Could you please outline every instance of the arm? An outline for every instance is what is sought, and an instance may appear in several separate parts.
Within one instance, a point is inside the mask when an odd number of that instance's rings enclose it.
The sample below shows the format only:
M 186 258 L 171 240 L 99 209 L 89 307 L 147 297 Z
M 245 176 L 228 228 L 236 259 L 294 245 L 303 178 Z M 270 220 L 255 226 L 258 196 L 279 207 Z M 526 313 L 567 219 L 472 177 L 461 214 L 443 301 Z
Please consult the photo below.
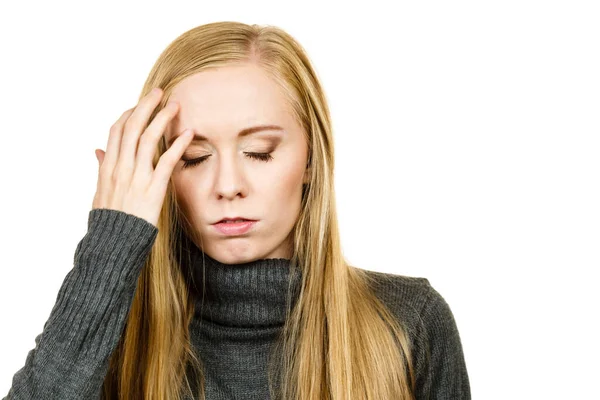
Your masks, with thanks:
M 77 246 L 74 257 L 74 267 L 67 275 L 59 291 L 56 302 L 41 333 L 35 339 L 35 348 L 29 351 L 24 366 L 15 373 L 9 393 L 3 400 L 43 399 L 86 399 L 99 398 L 111 355 L 118 343 L 125 324 L 137 285 L 137 280 L 149 254 L 158 231 L 154 225 L 139 217 L 117 210 L 99 208 L 89 211 L 87 233 Z
M 422 321 L 417 330 L 417 383 L 416 400 L 471 400 L 470 385 L 460 337 L 454 317 L 448 304 L 442 296 L 427 282 L 428 293 L 427 299 L 421 312 Z

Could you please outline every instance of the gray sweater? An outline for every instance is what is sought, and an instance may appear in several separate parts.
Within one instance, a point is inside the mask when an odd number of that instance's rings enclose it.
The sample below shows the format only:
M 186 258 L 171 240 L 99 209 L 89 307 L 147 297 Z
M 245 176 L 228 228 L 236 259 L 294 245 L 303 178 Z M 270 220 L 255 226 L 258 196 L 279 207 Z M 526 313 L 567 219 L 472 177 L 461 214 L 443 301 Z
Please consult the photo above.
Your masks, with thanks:
M 99 399 L 109 359 L 119 341 L 136 288 L 137 280 L 158 232 L 156 227 L 143 219 L 117 210 L 92 209 L 88 218 L 88 231 L 76 247 L 73 269 L 67 274 L 57 296 L 57 300 L 41 333 L 35 339 L 35 348 L 29 351 L 24 366 L 14 374 L 9 392 L 4 399 Z M 297 268 L 290 276 L 288 260 L 281 258 L 260 260 L 234 265 L 223 264 L 203 253 L 195 246 L 191 246 L 191 291 L 198 293 L 196 287 L 202 287 L 202 264 L 206 265 L 206 276 L 203 283 L 207 288 L 203 303 L 197 295 L 195 316 L 189 328 L 194 348 L 205 366 L 206 399 L 210 400 L 223 399 L 268 399 L 266 364 L 269 347 L 284 323 L 287 285 L 290 278 L 297 289 L 302 274 Z M 428 399 L 471 400 L 469 380 L 458 330 L 449 305 L 426 279 L 369 271 L 376 279 L 374 289 L 378 297 L 406 324 L 413 349 L 413 361 L 416 368 L 418 389 L 417 400 Z

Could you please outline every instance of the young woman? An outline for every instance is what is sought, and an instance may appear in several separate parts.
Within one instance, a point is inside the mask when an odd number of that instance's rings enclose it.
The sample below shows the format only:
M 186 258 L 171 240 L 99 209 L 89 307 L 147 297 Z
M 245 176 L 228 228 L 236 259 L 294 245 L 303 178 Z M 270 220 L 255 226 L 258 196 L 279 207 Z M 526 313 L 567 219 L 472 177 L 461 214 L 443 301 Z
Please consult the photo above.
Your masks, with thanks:
M 342 254 L 334 193 L 334 150 L 329 111 L 321 85 L 301 45 L 279 28 L 220 21 L 197 27 L 180 36 L 163 51 L 147 78 L 138 104 L 124 113 L 111 128 L 106 151 L 97 151 L 99 170 L 97 190 L 88 219 L 88 231 L 76 248 L 73 268 L 62 283 L 55 306 L 23 368 L 14 375 L 8 399 L 201 399 L 452 399 L 470 399 L 470 388 L 460 338 L 450 307 L 426 279 L 376 272 L 349 265 Z

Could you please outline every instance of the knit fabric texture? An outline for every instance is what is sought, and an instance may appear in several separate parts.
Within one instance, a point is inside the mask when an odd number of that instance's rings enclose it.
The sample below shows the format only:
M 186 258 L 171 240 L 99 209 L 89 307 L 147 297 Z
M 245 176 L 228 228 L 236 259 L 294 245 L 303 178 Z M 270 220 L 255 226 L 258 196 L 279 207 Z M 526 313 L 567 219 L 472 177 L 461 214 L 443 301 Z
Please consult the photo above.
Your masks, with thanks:
M 14 374 L 11 387 L 3 400 L 46 399 L 100 399 L 110 357 L 117 346 L 125 325 L 135 292 L 138 278 L 158 234 L 158 229 L 144 219 L 121 211 L 108 209 L 94 209 L 89 212 L 87 233 L 78 244 L 74 256 L 74 266 L 65 277 L 54 305 L 41 333 L 35 337 L 35 348 L 29 351 L 23 367 Z M 269 399 L 267 364 L 272 346 L 286 319 L 286 306 L 294 306 L 303 276 L 299 268 L 290 271 L 290 261 L 283 258 L 263 259 L 240 264 L 224 264 L 210 257 L 195 246 L 188 246 L 190 257 L 182 261 L 195 301 L 195 314 L 189 328 L 193 348 L 203 365 L 206 400 L 255 399 Z M 372 288 L 378 297 L 402 323 L 407 331 L 412 347 L 412 359 L 417 376 L 416 400 L 434 399 L 471 400 L 469 380 L 460 337 L 454 317 L 448 304 L 427 279 L 372 271 L 366 271 L 375 279 Z M 292 289 L 291 303 L 287 303 L 288 287 Z

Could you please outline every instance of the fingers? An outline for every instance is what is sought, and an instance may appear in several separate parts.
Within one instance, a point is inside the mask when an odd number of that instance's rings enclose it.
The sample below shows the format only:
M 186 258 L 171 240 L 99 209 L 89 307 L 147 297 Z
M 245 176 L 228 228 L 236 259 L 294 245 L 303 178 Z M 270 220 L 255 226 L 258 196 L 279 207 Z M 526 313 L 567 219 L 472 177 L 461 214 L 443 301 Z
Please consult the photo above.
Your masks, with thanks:
M 115 167 L 119 156 L 119 150 L 120 150 L 123 127 L 128 118 L 134 112 L 135 106 L 125 111 L 117 121 L 111 126 L 104 160 L 102 164 L 104 165 L 103 169 L 111 174 Z
M 153 169 L 153 156 L 156 150 L 158 142 L 163 135 L 167 127 L 167 125 L 177 113 L 179 110 L 179 105 L 175 102 L 170 102 L 161 110 L 160 110 L 142 135 L 140 141 L 137 153 L 135 166 L 136 170 L 140 169 L 143 173 L 148 175 L 152 173 Z
M 99 178 L 92 208 L 104 208 L 115 209 L 135 215 L 146 220 L 156 226 L 168 184 L 174 168 L 193 138 L 192 131 L 177 138 L 169 150 L 162 154 L 157 164 L 157 169 L 153 171 L 153 157 L 158 142 L 162 137 L 168 123 L 177 113 L 180 107 L 176 104 L 172 104 L 159 111 L 152 121 L 148 121 L 161 100 L 163 94 L 160 89 L 150 93 L 141 100 L 137 106 L 124 112 L 111 128 L 106 153 L 101 150 L 95 152 L 100 166 Z
M 122 130 L 123 132 L 118 153 L 118 167 L 120 171 L 125 171 L 132 175 L 135 168 L 137 148 L 141 133 L 148 123 L 148 119 L 160 101 L 163 93 L 159 88 L 155 88 L 146 96 L 142 99 L 134 109 L 133 112 L 125 122 Z
M 153 174 L 151 186 L 154 191 L 164 196 L 174 168 L 180 159 L 184 152 L 191 142 L 193 137 L 193 131 L 190 129 L 185 129 L 173 143 L 169 149 L 160 157 Z

